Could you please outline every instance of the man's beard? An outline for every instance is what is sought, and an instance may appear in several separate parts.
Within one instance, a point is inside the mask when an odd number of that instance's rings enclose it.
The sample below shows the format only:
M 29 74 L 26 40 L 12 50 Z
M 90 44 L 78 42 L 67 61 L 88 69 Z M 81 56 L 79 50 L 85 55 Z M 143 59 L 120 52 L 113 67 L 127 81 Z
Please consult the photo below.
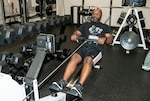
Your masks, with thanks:
M 99 22 L 101 20 L 96 18 L 91 18 L 91 21 L 94 22 Z

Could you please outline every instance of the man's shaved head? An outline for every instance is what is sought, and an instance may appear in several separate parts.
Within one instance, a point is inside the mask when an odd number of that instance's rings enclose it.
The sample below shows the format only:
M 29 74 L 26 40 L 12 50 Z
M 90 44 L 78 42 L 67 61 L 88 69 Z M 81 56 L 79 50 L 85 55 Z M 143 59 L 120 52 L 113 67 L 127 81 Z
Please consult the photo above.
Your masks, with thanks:
M 95 8 L 94 10 L 93 8 L 92 15 L 92 20 L 96 22 L 99 21 L 100 21 L 100 20 L 102 16 L 102 10 L 99 8 Z

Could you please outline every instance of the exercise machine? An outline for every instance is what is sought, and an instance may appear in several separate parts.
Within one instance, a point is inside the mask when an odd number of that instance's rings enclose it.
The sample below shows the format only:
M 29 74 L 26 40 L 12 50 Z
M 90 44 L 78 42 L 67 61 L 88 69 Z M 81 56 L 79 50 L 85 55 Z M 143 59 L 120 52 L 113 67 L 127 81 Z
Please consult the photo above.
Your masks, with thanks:
M 138 25 L 139 30 L 142 43 L 137 45 L 139 47 L 143 47 L 144 50 L 147 50 L 148 48 L 146 46 L 144 38 L 142 29 L 141 25 L 140 20 L 137 9 L 134 7 L 134 2 L 133 5 L 130 9 L 129 7 L 129 9 L 120 27 L 116 35 L 115 36 L 114 40 L 112 45 L 117 44 L 121 44 L 121 42 L 117 41 L 118 36 L 119 38 L 119 34 L 120 34 L 123 27 L 127 19 L 130 15 L 130 13 L 134 14 L 132 13 L 135 12 L 135 17 L 136 19 L 135 19 L 132 17 L 131 19 L 132 23 L 135 23 L 132 21 L 135 21 L 136 20 Z M 127 40 L 129 43 L 130 46 L 130 42 L 132 41 L 130 38 L 130 37 L 127 38 L 130 40 Z M 136 36 L 135 35 L 135 34 L 129 33 L 127 33 L 131 35 L 132 34 L 134 38 L 134 35 L 135 37 L 136 38 L 138 37 Z M 130 28 L 129 29 L 130 32 L 132 32 L 133 24 L 132 27 Z M 129 49 L 126 49 L 126 53 L 129 53 Z
M 37 79 L 45 57 L 47 53 L 54 53 L 56 52 L 55 47 L 55 39 L 54 35 L 50 34 L 41 34 L 37 36 L 37 47 L 36 54 L 25 77 L 22 78 L 22 83 L 20 84 L 16 81 L 12 79 L 12 77 L 8 74 L 0 73 L 0 84 L 1 90 L 0 94 L 1 100 L 10 101 L 10 100 L 19 101 L 75 101 L 82 100 L 78 98 L 78 97 L 70 95 L 64 92 L 56 92 L 52 94 L 42 98 L 39 98 L 39 94 L 38 87 L 40 86 L 57 71 L 71 56 L 87 42 L 95 40 L 91 38 L 92 39 L 86 40 L 80 44 L 78 48 L 70 55 L 45 78 L 44 77 L 43 81 L 38 84 Z M 79 77 L 79 75 L 78 75 L 74 78 Z M 76 80 L 78 79 L 75 79 L 72 81 Z M 6 91 L 4 92 L 1 91 Z M 8 84 L 9 82 L 9 86 Z M 14 92 L 15 90 L 15 94 Z
M 149 51 L 146 56 L 144 62 L 143 66 L 142 64 L 142 69 L 146 71 L 150 71 L 150 51 Z
M 37 77 L 42 66 L 42 64 L 46 55 L 47 52 L 54 53 L 55 53 L 55 39 L 54 35 L 50 34 L 40 34 L 37 38 L 37 51 L 33 61 L 25 77 L 23 78 L 22 79 L 23 83 L 22 84 L 18 84 L 15 80 L 12 79 L 10 75 L 2 73 L 0 73 L 0 77 L 1 93 L 1 100 L 10 101 L 10 100 L 19 101 L 49 101 L 47 100 L 54 101 L 71 101 L 66 99 L 68 99 L 68 98 L 66 94 L 62 92 L 57 92 L 57 94 L 55 94 L 55 96 L 50 95 L 42 98 L 39 98 L 39 96 L 38 87 L 42 85 L 45 81 L 47 79 L 55 72 L 60 68 L 62 64 L 68 60 L 71 56 L 70 56 L 63 62 L 51 73 L 38 85 L 37 81 Z M 10 84 L 8 88 L 7 83 L 11 84 L 11 87 Z M 4 91 L 6 92 L 1 92 Z M 15 94 L 14 92 L 15 90 Z
M 57 93 L 57 97 L 49 96 L 40 99 L 39 96 L 38 88 L 37 77 L 42 66 L 42 64 L 44 60 L 46 53 L 49 52 L 54 53 L 55 51 L 55 39 L 54 35 L 50 34 L 40 34 L 37 38 L 37 52 L 35 57 L 25 77 L 24 79 L 23 77 L 23 82 L 22 84 L 18 84 L 15 80 L 12 79 L 10 75 L 2 73 L 0 73 L 0 77 L 1 93 L 1 100 L 10 101 L 10 100 L 19 101 L 48 101 L 50 99 L 52 101 L 66 101 L 65 94 L 60 92 L 61 93 Z M 8 88 L 7 84 L 8 85 L 7 83 L 11 84 L 9 86 Z M 6 92 L 1 92 L 3 91 L 5 91 Z M 15 90 L 15 94 L 14 92 Z

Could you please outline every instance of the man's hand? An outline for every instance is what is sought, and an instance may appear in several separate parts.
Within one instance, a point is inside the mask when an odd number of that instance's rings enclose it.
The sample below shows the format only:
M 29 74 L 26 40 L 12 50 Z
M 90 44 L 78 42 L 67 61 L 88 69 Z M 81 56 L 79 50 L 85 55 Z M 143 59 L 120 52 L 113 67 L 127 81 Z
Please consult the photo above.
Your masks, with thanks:
M 71 40 L 73 41 L 77 41 L 77 38 L 78 36 L 74 34 L 71 36 Z
M 106 43 L 104 42 L 108 39 L 106 37 L 102 37 L 98 39 L 98 43 L 102 45 Z
M 107 44 L 112 44 L 113 42 L 113 38 L 112 34 L 105 34 L 106 38 L 107 38 L 106 43 Z
M 77 41 L 78 43 L 77 37 L 81 36 L 82 34 L 80 31 L 76 30 L 71 36 L 71 40 L 73 41 Z

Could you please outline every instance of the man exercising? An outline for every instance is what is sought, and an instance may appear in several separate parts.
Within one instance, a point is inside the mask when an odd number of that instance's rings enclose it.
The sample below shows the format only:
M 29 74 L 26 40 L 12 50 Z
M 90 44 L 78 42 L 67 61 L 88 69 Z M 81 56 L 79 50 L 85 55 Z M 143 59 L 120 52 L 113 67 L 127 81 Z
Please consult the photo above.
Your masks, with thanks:
M 55 90 L 60 91 L 67 86 L 67 82 L 76 69 L 78 64 L 81 62 L 83 62 L 83 66 L 81 72 L 81 74 L 79 80 L 67 93 L 71 94 L 75 96 L 78 96 L 82 98 L 82 94 L 83 86 L 85 82 L 90 74 L 94 65 L 101 59 L 103 50 L 103 46 L 105 43 L 110 44 L 112 44 L 113 40 L 113 37 L 111 33 L 111 27 L 107 26 L 109 25 L 103 24 L 100 21 L 100 20 L 102 16 L 102 11 L 100 8 L 96 8 L 92 11 L 91 22 L 86 22 L 84 23 L 72 34 L 71 39 L 73 41 L 77 41 L 78 43 L 78 37 L 82 37 L 85 39 L 93 38 L 97 40 L 97 42 L 90 42 L 90 41 L 83 45 L 71 58 L 67 66 L 62 79 L 58 82 L 53 82 L 51 86 L 50 84 L 50 88 L 54 88 Z

